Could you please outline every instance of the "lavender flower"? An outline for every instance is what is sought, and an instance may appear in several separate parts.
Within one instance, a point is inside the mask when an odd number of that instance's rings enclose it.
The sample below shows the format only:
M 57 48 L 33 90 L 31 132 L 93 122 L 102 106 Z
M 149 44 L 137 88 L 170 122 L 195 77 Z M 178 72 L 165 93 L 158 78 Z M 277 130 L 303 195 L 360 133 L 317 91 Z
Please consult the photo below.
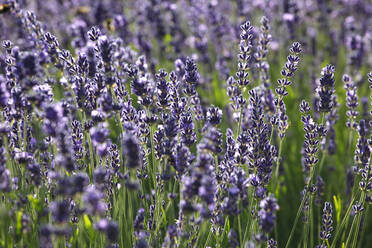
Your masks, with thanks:
M 212 125 L 216 126 L 217 125 L 221 123 L 222 119 L 222 112 L 219 108 L 212 106 L 208 109 L 206 116 L 207 121 Z
M 187 95 L 191 96 L 196 94 L 196 86 L 198 85 L 200 76 L 197 70 L 197 67 L 193 59 L 189 58 L 186 59 L 185 68 L 185 73 L 183 79 L 185 83 L 185 88 L 184 90 Z
M 80 122 L 75 120 L 71 123 L 72 127 L 72 131 L 73 131 L 72 135 L 73 147 L 74 152 L 74 156 L 76 160 L 82 159 L 84 150 L 82 149 L 84 149 L 82 145 L 83 143 L 83 139 L 82 126 Z
M 98 190 L 93 186 L 89 186 L 86 190 L 83 196 L 84 204 L 88 213 L 91 214 L 97 214 L 102 215 L 104 211 L 105 211 L 107 206 L 106 205 L 103 201 L 104 194 Z
M 238 67 L 238 71 L 236 74 L 237 80 L 237 84 L 241 87 L 246 86 L 250 83 L 248 79 L 248 72 L 251 56 L 252 42 L 253 36 L 252 32 L 253 28 L 248 20 L 240 26 L 241 31 L 240 36 L 240 47 L 239 45 L 240 52 L 238 56 L 239 60 Z
M 182 130 L 181 133 L 181 140 L 185 145 L 189 146 L 193 145 L 196 141 L 196 134 L 194 130 L 194 124 L 190 111 L 186 111 L 186 113 L 185 114 L 181 116 L 180 122 L 180 126 Z
M 169 84 L 166 80 L 166 76 L 168 75 L 164 70 L 160 70 L 158 74 L 156 75 L 157 81 L 157 93 L 158 101 L 157 103 L 159 107 L 161 107 L 166 108 L 170 106 Z
M 228 243 L 229 247 L 230 247 L 234 248 L 239 246 L 239 242 L 237 233 L 233 230 L 235 229 L 230 229 L 230 231 L 228 235 Z
M 213 127 L 209 127 L 206 132 L 199 144 L 197 146 L 200 151 L 207 150 L 211 152 L 216 154 L 221 152 L 222 150 L 221 146 L 222 144 L 222 134 L 217 128 Z
M 329 1 L 319 1 L 315 4 L 299 1 L 196 0 L 180 1 L 147 0 L 137 4 L 133 1 L 27 1 L 7 0 L 0 4 L 2 47 L 0 53 L 0 226 L 1 244 L 17 247 L 24 245 L 46 248 L 57 246 L 86 246 L 89 238 L 98 237 L 97 247 L 178 247 L 217 246 L 276 247 L 286 239 L 280 235 L 289 231 L 286 222 L 294 216 L 286 200 L 297 184 L 295 169 L 288 165 L 295 161 L 301 151 L 305 182 L 297 217 L 302 216 L 305 222 L 303 245 L 315 246 L 312 238 L 307 239 L 317 226 L 321 227 L 318 247 L 331 247 L 341 245 L 344 232 L 346 246 L 364 246 L 369 229 L 367 207 L 372 202 L 371 143 L 371 118 L 362 71 L 370 66 L 370 23 L 371 7 L 368 1 L 341 1 L 331 6 Z M 313 202 L 319 206 L 333 194 L 336 207 L 349 199 L 353 225 L 342 226 L 331 242 L 332 226 L 332 205 L 326 201 L 321 219 L 311 217 Z M 302 101 L 300 108 L 305 134 L 304 146 L 298 147 L 299 128 L 294 117 L 298 116 L 284 99 L 288 94 L 291 105 L 299 99 L 312 99 L 313 104 Z M 339 88 L 333 65 L 325 66 L 318 81 L 314 70 L 327 60 L 340 66 L 347 98 L 338 98 L 335 93 Z M 293 42 L 274 93 L 270 85 L 284 47 L 297 37 L 301 37 L 301 43 Z M 357 140 L 351 135 L 348 143 L 356 143 L 353 160 L 349 151 L 340 149 L 345 143 L 342 121 L 357 133 Z M 317 168 L 319 149 L 324 155 L 321 165 L 329 166 L 330 173 L 321 179 Z M 300 240 L 302 229 L 296 231 L 297 218 L 286 247 L 290 247 L 291 238 Z M 279 242 L 270 239 L 278 220 Z M 345 223 L 349 211 L 340 211 L 340 223 Z M 299 84 L 289 91 L 297 71 Z M 264 14 L 258 28 L 251 25 L 260 21 L 255 12 Z M 346 177 L 344 188 L 340 180 L 327 180 L 333 177 Z M 238 40 L 238 56 L 233 56 L 236 46 L 234 40 Z M 304 52 L 303 67 L 300 71 L 300 55 Z M 236 71 L 229 75 L 235 59 L 237 66 Z M 349 170 L 342 170 L 342 161 L 347 166 L 352 163 Z M 279 197 L 282 211 L 277 219 Z M 372 88 L 372 71 L 367 78 Z M 289 142 L 282 143 L 288 132 Z M 344 101 L 347 108 L 337 106 Z
M 258 222 L 263 232 L 268 233 L 272 231 L 274 227 L 276 218 L 275 213 L 279 208 L 275 198 L 273 196 L 269 196 L 260 201 L 260 209 L 258 213 L 259 218 Z
M 11 191 L 10 190 L 10 172 L 9 170 L 2 167 L 0 167 L 0 191 L 5 192 Z
M 318 126 L 313 120 L 310 115 L 303 115 L 301 119 L 304 125 L 305 136 L 305 140 L 303 146 L 304 156 L 304 160 L 303 162 L 306 169 L 311 167 L 315 165 L 318 161 L 317 156 L 319 140 Z M 303 105 L 307 105 L 309 104 L 305 104 Z M 301 110 L 304 111 L 304 109 Z
M 70 216 L 69 205 L 67 201 L 56 201 L 51 203 L 50 207 L 52 214 L 54 220 L 58 222 L 66 222 Z
M 370 145 L 368 143 L 368 138 L 370 134 L 369 131 L 368 124 L 363 120 L 362 119 L 359 123 L 358 128 L 359 138 L 357 144 L 357 148 L 355 151 L 355 160 L 358 164 L 360 169 L 368 169 L 369 171 L 369 163 L 370 159 L 371 149 Z
M 320 239 L 322 240 L 323 244 L 324 245 L 331 237 L 331 233 L 333 230 L 332 223 L 333 225 L 332 216 L 332 206 L 329 202 L 325 202 L 323 211 L 322 220 L 322 227 L 320 233 Z
M 332 95 L 334 92 L 334 73 L 335 69 L 333 65 L 328 65 L 322 69 L 321 77 L 319 83 L 317 90 L 318 95 L 319 93 L 320 101 L 318 106 L 318 110 L 321 112 L 329 112 L 331 111 L 333 106 L 332 101 Z
M 140 166 L 142 162 L 142 158 L 140 147 L 138 140 L 134 135 L 129 132 L 124 136 L 122 146 L 123 144 L 123 155 L 126 160 L 126 165 L 130 168 L 136 168 Z
M 274 124 L 278 123 L 279 137 L 284 138 L 285 133 L 288 128 L 288 117 L 286 113 L 286 107 L 282 97 L 288 95 L 287 88 L 292 82 L 288 80 L 293 77 L 298 65 L 300 59 L 299 56 L 302 50 L 300 43 L 296 42 L 292 44 L 290 50 L 290 54 L 287 58 L 286 63 L 284 67 L 281 71 L 281 75 L 283 76 L 283 79 L 279 79 L 278 82 L 279 86 L 275 90 L 278 96 L 274 101 L 276 108 L 276 112 L 272 122 Z
M 357 124 L 356 119 L 358 115 L 358 113 L 357 109 L 359 104 L 358 99 L 357 93 L 357 89 L 354 83 L 351 79 L 349 75 L 345 74 L 343 77 L 344 87 L 346 91 L 346 104 L 348 108 L 348 110 L 346 113 L 347 117 L 348 115 L 348 120 L 346 124 L 348 128 L 352 128 L 356 129 L 357 128 Z
M 96 27 L 92 27 L 89 31 L 88 34 L 89 38 L 93 41 L 97 41 L 100 35 L 100 29 Z
M 290 49 L 290 54 L 287 58 L 286 64 L 285 65 L 281 72 L 281 74 L 284 78 L 278 80 L 279 87 L 275 90 L 277 94 L 283 97 L 287 95 L 288 93 L 286 89 L 286 87 L 290 85 L 291 83 L 288 79 L 294 76 L 295 71 L 296 72 L 300 58 L 299 59 L 299 55 L 302 51 L 301 44 L 297 42 L 296 42 L 294 43 L 293 43 Z M 280 100 L 279 103 L 280 105 Z

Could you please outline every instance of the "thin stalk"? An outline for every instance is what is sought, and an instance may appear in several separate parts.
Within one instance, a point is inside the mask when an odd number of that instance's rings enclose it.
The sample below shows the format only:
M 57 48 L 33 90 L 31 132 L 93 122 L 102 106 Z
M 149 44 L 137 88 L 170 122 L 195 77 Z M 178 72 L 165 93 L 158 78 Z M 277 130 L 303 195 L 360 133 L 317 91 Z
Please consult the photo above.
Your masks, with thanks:
M 201 234 L 201 233 L 200 231 L 195 242 L 195 246 L 198 247 Z M 205 228 L 204 227 L 207 223 L 208 226 L 208 223 L 206 222 L 202 224 L 204 225 L 203 228 L 202 227 L 203 231 Z
M 27 150 L 27 114 L 25 114 L 24 117 L 23 122 L 24 120 L 23 125 L 23 146 L 25 153 Z
M 155 234 L 156 238 L 159 238 L 158 232 L 160 227 L 161 221 L 161 216 L 162 210 L 161 212 L 163 197 L 164 194 L 161 194 L 160 188 L 158 184 L 157 186 L 156 191 L 156 210 L 155 214 L 156 218 L 156 223 Z M 166 166 L 167 160 L 165 157 L 163 160 L 163 168 L 167 167 Z
M 354 224 L 355 222 L 355 226 L 356 230 L 355 230 L 351 248 L 355 248 L 357 244 L 357 239 L 359 232 L 360 224 L 363 213 L 362 212 L 358 212 L 356 217 L 354 217 L 354 218 L 351 229 L 349 233 L 349 236 L 347 240 L 346 247 L 349 247 L 347 246 L 349 242 L 354 230 L 353 231 Z M 365 201 L 366 195 L 366 188 L 363 188 L 361 194 L 359 201 L 361 205 L 362 208 L 364 208 Z M 367 173 L 366 178 L 369 178 L 370 172 L 370 164 L 368 164 L 368 169 Z
M 248 214 L 250 217 L 251 213 L 251 212 L 253 208 L 252 209 L 253 196 L 254 192 L 251 190 L 249 194 L 248 202 L 249 204 Z M 246 239 L 247 233 L 248 233 L 248 229 L 250 222 L 251 220 L 252 222 L 251 218 L 248 218 L 247 224 L 246 225 L 244 234 L 243 239 L 243 243 Z
M 153 186 L 155 189 L 156 185 L 156 177 L 155 179 L 156 171 L 155 158 L 154 141 L 154 130 L 153 126 L 150 126 L 150 134 L 151 152 L 151 156 L 152 162 L 151 166 L 152 168 L 152 172 L 155 173 L 151 175 L 153 183 Z M 150 112 L 148 111 L 149 112 L 148 114 L 150 115 Z
M 310 229 L 310 247 L 314 247 L 314 218 L 313 220 L 314 216 L 313 201 L 314 196 L 313 195 L 312 193 L 310 196 L 310 206 L 309 213 Z
M 320 213 L 321 211 L 319 206 L 317 209 L 318 222 L 317 223 L 317 230 L 320 231 L 321 229 L 320 223 L 322 222 L 320 222 L 321 218 L 321 213 Z M 320 235 L 317 235 L 317 242 L 320 243 Z M 327 245 L 327 247 L 330 247 L 330 245 Z M 328 243 L 328 240 L 327 241 Z
M 272 139 L 273 137 L 274 129 L 274 125 L 271 125 L 271 129 L 269 143 L 271 144 Z
M 309 225 L 307 224 L 304 225 L 303 240 L 303 248 L 307 248 L 308 243 L 309 229 Z M 310 216 L 309 212 L 310 210 L 309 208 L 307 215 L 306 213 L 308 220 L 306 221 L 309 221 L 309 214 Z
M 240 109 L 239 119 L 237 132 L 235 136 L 235 138 L 236 140 L 239 135 L 241 131 L 242 119 L 242 106 Z
M 240 214 L 238 214 L 238 227 L 239 235 L 240 245 L 242 248 L 244 247 L 243 244 L 244 246 L 244 241 L 242 240 L 243 236 L 242 237 L 241 223 Z
M 251 221 L 250 226 L 248 232 L 254 234 L 256 234 L 257 224 L 257 219 L 255 217 L 257 216 L 253 216 L 253 220 L 252 218 Z M 257 205 L 257 200 L 258 199 L 254 198 L 254 204 L 251 205 L 253 205 L 253 209 L 250 211 L 251 214 L 252 211 L 253 210 L 257 210 L 255 208 Z
M 228 222 L 228 218 L 226 215 L 224 225 L 222 233 L 222 235 L 219 235 L 217 242 L 217 247 L 221 247 L 221 242 L 222 244 L 223 238 L 226 230 L 227 220 Z M 206 244 L 207 246 L 207 243 Z
M 275 173 L 273 179 L 273 191 L 275 195 L 276 198 L 278 198 L 279 194 L 277 191 L 277 187 L 279 179 L 278 176 L 279 176 L 279 172 L 280 158 L 282 150 L 283 139 L 280 139 L 279 146 L 279 150 L 277 159 L 275 167 Z
M 354 235 L 353 237 L 352 246 L 350 247 L 355 248 L 357 243 L 357 239 L 359 232 L 360 223 L 362 215 L 362 212 L 361 212 L 357 214 L 357 215 L 354 219 L 352 225 L 349 235 L 348 239 L 347 240 L 346 246 L 347 248 L 352 235 Z M 361 206 L 364 207 L 365 197 L 365 191 L 363 190 L 360 197 Z M 354 229 L 354 228 L 356 228 L 355 232 Z M 354 231 L 354 233 L 352 232 Z
M 369 211 L 369 207 L 368 209 L 367 207 L 364 219 L 364 222 L 362 226 L 362 231 L 360 239 L 362 242 L 364 239 L 365 234 L 367 227 L 367 223 L 369 223 L 365 220 L 368 220 Z
M 337 228 L 335 236 L 334 235 L 333 241 L 330 248 L 334 248 L 337 242 L 339 235 L 340 235 L 343 228 L 348 221 L 352 208 L 353 204 L 355 199 L 353 198 L 350 203 L 343 219 L 341 223 Z
M 322 154 L 321 160 L 320 161 L 318 174 L 320 175 L 321 172 L 325 161 L 325 159 L 327 152 L 325 149 Z
M 128 210 L 129 214 L 128 212 L 129 224 L 129 230 L 131 230 L 130 233 L 133 233 L 133 227 L 132 223 L 133 217 L 132 202 L 133 204 L 131 196 L 132 193 L 129 189 L 128 191 Z M 130 245 L 132 245 L 133 235 L 129 235 L 132 237 L 128 240 L 130 241 Z
M 204 247 L 208 247 L 207 246 L 212 235 L 210 234 L 213 232 L 209 231 L 208 234 Z
M 90 162 L 88 163 L 89 169 L 89 175 L 91 179 L 93 175 L 93 170 L 95 166 L 95 159 L 93 149 L 93 147 L 90 135 L 87 131 L 86 134 L 86 136 L 88 140 L 89 153 L 90 157 Z
M 355 248 L 357 244 L 359 231 L 361 219 L 362 217 L 362 213 L 359 213 L 357 218 L 356 225 L 356 230 L 355 230 L 353 239 L 352 246 L 350 247 Z
M 307 196 L 308 190 L 308 188 L 311 184 L 312 179 L 314 172 L 314 166 L 312 166 L 310 170 L 310 177 L 306 187 L 304 195 L 300 205 L 297 212 L 294 223 L 291 230 L 290 235 L 287 241 L 285 248 L 288 248 L 292 238 L 294 234 L 295 229 L 300 216 Z

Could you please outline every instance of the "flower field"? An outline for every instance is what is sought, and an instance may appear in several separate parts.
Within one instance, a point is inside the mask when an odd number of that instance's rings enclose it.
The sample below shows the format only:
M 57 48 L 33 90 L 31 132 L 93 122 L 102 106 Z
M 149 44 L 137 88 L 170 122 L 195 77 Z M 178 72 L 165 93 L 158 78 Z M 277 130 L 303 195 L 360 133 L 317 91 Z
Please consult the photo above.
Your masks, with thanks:
M 372 171 L 371 167 L 372 29 L 372 3 L 367 0 L 232 0 L 101 0 L 47 0 L 0 0 L 0 204 L 0 248 L 136 247 L 183 248 L 193 247 L 272 248 L 276 247 L 361 248 L 372 246 Z

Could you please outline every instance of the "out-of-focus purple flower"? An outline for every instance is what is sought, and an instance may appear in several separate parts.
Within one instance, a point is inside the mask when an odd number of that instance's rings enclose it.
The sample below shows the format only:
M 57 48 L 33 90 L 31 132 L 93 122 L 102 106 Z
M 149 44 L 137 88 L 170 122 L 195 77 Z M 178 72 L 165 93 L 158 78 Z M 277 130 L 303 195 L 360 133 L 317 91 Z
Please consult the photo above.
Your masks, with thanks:
M 232 248 L 240 247 L 239 246 L 239 239 L 237 233 L 233 230 L 235 229 L 230 229 L 230 231 L 228 235 L 228 246 Z
M 70 215 L 70 207 L 68 201 L 64 200 L 66 201 L 56 201 L 51 203 L 50 205 L 50 209 L 52 213 L 53 219 L 58 222 L 63 222 L 67 221 Z
M 221 145 L 222 147 L 222 133 L 215 127 L 208 127 L 208 128 L 202 139 L 198 145 L 197 147 L 201 150 L 201 151 L 206 150 L 213 153 L 217 154 L 221 152 L 222 150 Z
M 259 205 L 260 207 L 258 214 L 259 219 L 258 222 L 262 231 L 266 233 L 270 233 L 273 229 L 275 224 L 276 217 L 275 214 L 279 207 L 276 200 L 273 196 L 269 196 L 261 200 Z
M 89 186 L 84 193 L 83 198 L 86 209 L 89 214 L 97 214 L 102 215 L 104 211 L 105 211 L 107 207 L 105 203 L 103 202 L 104 194 L 98 190 L 93 186 Z
M 4 168 L 5 167 L 0 167 L 0 191 L 7 192 L 10 190 L 10 172 L 9 170 Z
M 182 143 L 177 145 L 175 153 L 175 162 L 174 164 L 175 170 L 181 174 L 182 174 L 189 169 L 190 164 L 192 156 L 188 147 Z
M 126 161 L 126 166 L 130 168 L 136 168 L 140 166 L 142 162 L 141 154 L 140 145 L 137 138 L 132 133 L 128 132 L 124 135 L 122 146 L 123 144 L 123 154 L 124 158 Z
M 139 231 L 144 229 L 144 225 L 145 211 L 143 208 L 140 208 L 137 213 L 137 214 L 133 223 L 134 230 L 137 232 L 139 232 Z
M 6 87 L 5 83 L 4 83 L 0 81 L 0 107 L 3 108 L 6 106 L 7 106 L 10 96 L 10 95 Z
M 109 143 L 110 143 L 108 139 L 109 133 L 109 131 L 107 127 L 107 123 L 105 122 L 106 123 L 101 123 L 97 126 L 92 127 L 89 132 L 90 134 L 93 145 L 97 150 L 101 157 L 102 156 L 107 154 L 109 147 Z

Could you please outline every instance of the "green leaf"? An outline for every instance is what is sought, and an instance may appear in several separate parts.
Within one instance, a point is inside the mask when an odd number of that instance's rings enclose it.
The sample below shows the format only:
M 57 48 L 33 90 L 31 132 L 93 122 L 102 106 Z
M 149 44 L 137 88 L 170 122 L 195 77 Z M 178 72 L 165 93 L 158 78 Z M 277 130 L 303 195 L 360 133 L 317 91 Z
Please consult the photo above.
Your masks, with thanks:
M 338 224 L 340 220 L 341 210 L 341 198 L 339 196 L 335 196 L 334 194 L 333 198 L 335 207 L 336 215 L 337 222 Z
M 16 235 L 19 236 L 21 235 L 22 229 L 22 217 L 23 215 L 21 211 L 17 211 L 16 216 Z

